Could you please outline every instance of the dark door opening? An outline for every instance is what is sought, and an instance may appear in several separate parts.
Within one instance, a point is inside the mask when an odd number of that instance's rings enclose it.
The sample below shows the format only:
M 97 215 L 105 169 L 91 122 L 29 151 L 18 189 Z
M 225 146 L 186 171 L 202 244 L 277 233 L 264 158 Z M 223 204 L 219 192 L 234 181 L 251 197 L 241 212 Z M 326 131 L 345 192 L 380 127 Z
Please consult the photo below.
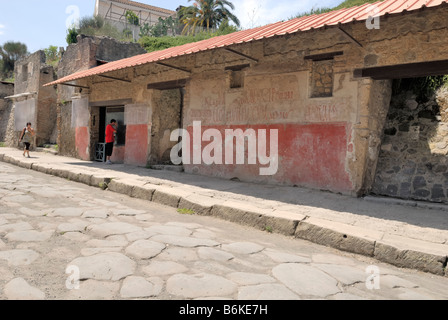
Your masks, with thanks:
M 100 111 L 99 134 L 99 143 L 105 143 L 105 134 L 106 126 L 111 123 L 109 122 L 113 119 L 117 120 L 118 126 L 116 138 L 116 145 L 125 145 L 126 137 L 126 126 L 124 120 L 124 106 L 114 106 L 112 107 L 100 107 Z

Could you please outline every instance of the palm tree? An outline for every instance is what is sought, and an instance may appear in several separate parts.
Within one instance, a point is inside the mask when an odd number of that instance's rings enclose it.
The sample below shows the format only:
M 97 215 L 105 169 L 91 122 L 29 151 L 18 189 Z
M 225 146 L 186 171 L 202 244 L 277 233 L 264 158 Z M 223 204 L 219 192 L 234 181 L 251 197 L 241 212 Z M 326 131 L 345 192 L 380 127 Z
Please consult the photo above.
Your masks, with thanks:
M 236 26 L 240 27 L 240 20 L 230 11 L 234 9 L 234 4 L 227 0 L 195 0 L 192 6 L 181 8 L 179 12 L 179 21 L 185 25 L 183 33 L 191 34 L 195 32 L 197 27 L 200 27 L 209 31 L 218 27 L 223 21 L 230 21 L 234 22 Z

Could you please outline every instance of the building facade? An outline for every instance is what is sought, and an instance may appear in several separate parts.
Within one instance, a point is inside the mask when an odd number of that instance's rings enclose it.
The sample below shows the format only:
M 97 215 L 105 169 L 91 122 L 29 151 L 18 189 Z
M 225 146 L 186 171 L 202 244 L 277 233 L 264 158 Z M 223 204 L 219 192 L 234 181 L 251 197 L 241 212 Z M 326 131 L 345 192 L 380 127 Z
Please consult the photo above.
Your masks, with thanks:
M 448 74 L 448 7 L 443 0 L 429 7 L 404 0 L 399 3 L 389 0 L 382 3 L 378 20 L 369 20 L 367 5 L 321 15 L 301 18 L 145 55 L 141 57 L 125 59 L 84 72 L 75 73 L 50 84 L 80 86 L 84 109 L 89 131 L 99 131 L 93 124 L 98 114 L 94 108 L 112 107 L 123 116 L 126 127 L 122 148 L 114 156 L 116 161 L 144 166 L 150 164 L 173 161 L 173 147 L 178 144 L 174 130 L 184 128 L 183 166 L 186 172 L 230 179 L 272 184 L 293 185 L 359 196 L 371 192 L 376 179 L 380 151 L 388 148 L 382 147 L 391 101 L 393 79 Z M 427 195 L 424 200 L 447 202 L 448 181 L 445 177 L 439 191 L 443 196 L 436 200 Z M 412 181 L 416 177 L 414 171 L 404 177 Z M 89 147 L 99 141 L 90 135 Z M 441 122 L 433 121 L 429 125 L 440 126 Z M 411 192 L 406 198 L 416 198 Z M 413 134 L 410 130 L 402 134 Z M 109 77 L 100 79 L 98 75 Z
M 95 116 L 90 121 L 90 114 L 92 111 L 84 101 L 85 89 L 73 86 L 59 86 L 57 98 L 57 122 L 58 132 L 57 141 L 59 148 L 59 154 L 68 156 L 72 156 L 84 159 L 89 159 L 93 157 L 95 152 L 95 145 L 91 145 L 90 141 L 104 142 L 104 135 L 106 118 L 102 113 L 103 118 L 100 118 L 99 110 L 94 110 Z M 146 51 L 139 45 L 135 43 L 120 42 L 108 37 L 91 37 L 79 35 L 77 43 L 69 45 L 58 65 L 58 77 L 62 78 L 75 72 L 86 70 L 121 59 L 146 53 Z M 124 119 L 120 119 L 122 124 Z
M 56 122 L 56 106 L 57 92 L 55 86 L 45 86 L 43 85 L 57 78 L 53 67 L 46 64 L 46 56 L 44 51 L 41 50 L 19 60 L 15 64 L 15 76 L 14 95 L 7 97 L 14 104 L 11 111 L 13 115 L 9 119 L 6 143 L 10 147 L 20 146 L 19 139 L 22 131 L 28 122 L 31 122 L 36 132 L 33 148 L 49 143 L 56 144 L 57 129 Z
M 9 99 L 5 99 L 6 97 L 14 95 L 14 83 L 0 81 L 0 142 L 6 142 L 7 130 L 9 121 L 11 114 L 12 108 L 12 104 Z

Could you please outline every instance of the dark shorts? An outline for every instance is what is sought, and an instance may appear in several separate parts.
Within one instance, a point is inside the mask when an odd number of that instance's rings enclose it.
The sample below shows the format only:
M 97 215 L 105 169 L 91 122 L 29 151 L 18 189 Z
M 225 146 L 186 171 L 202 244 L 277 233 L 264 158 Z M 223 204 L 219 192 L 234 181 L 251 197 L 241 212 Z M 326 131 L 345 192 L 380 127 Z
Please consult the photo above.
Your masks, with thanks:
M 114 146 L 114 143 L 106 143 L 105 149 L 105 153 L 107 157 L 113 156 L 112 155 Z
M 31 150 L 30 149 L 30 143 L 24 142 L 24 145 L 27 151 Z

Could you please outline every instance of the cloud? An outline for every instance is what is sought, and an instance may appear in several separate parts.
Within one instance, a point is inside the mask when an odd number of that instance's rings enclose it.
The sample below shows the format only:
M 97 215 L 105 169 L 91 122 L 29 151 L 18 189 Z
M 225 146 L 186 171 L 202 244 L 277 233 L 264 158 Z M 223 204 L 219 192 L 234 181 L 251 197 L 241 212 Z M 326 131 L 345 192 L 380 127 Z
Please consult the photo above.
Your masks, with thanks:
M 0 35 L 3 35 L 4 34 L 4 30 L 2 29 L 5 29 L 5 26 L 1 24 L 0 25 Z

